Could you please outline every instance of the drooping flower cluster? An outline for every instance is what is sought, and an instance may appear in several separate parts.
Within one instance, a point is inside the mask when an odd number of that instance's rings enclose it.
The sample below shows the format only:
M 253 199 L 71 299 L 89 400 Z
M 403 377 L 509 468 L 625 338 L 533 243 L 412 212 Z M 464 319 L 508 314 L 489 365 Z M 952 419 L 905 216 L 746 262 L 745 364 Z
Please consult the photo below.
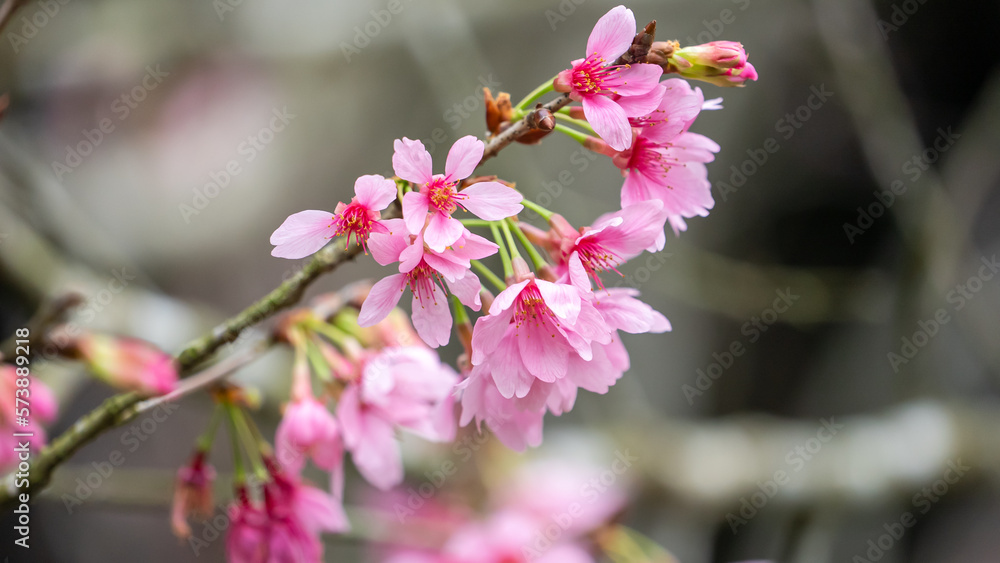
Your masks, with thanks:
M 702 110 L 721 109 L 721 98 L 710 100 L 682 78 L 698 79 L 718 86 L 741 86 L 758 77 L 741 44 L 724 41 L 682 48 L 676 41 L 654 42 L 655 21 L 637 33 L 634 14 L 620 5 L 600 18 L 588 40 L 584 56 L 513 106 L 508 93 L 484 93 L 491 147 L 472 136 L 461 137 L 449 150 L 443 172 L 435 174 L 431 155 L 421 143 L 405 137 L 395 140 L 392 164 L 396 177 L 361 176 L 350 204 L 339 203 L 334 213 L 307 210 L 290 216 L 271 236 L 275 256 L 302 259 L 339 235 L 357 243 L 379 264 L 395 269 L 369 288 L 358 310 L 346 309 L 331 317 L 305 310 L 288 317 L 279 334 L 295 351 L 290 399 L 277 433 L 275 457 L 294 485 L 307 461 L 329 474 L 332 499 L 342 501 L 344 453 L 349 452 L 361 476 L 381 490 L 402 482 L 404 470 L 396 433 L 405 430 L 431 441 L 448 442 L 456 437 L 455 402 L 461 403 L 460 425 L 484 424 L 508 447 L 518 451 L 541 444 L 544 416 L 572 410 L 580 389 L 603 394 L 629 369 L 629 356 L 620 335 L 671 331 L 669 320 L 640 299 L 638 290 L 608 283 L 630 259 L 665 248 L 667 224 L 678 235 L 687 229 L 687 219 L 707 215 L 714 204 L 706 166 L 720 149 L 714 141 L 689 130 Z M 535 144 L 556 131 L 609 158 L 624 176 L 617 209 L 576 230 L 564 216 L 527 199 L 510 182 L 472 175 L 484 159 L 515 139 Z M 523 555 L 512 548 L 536 523 L 522 510 L 504 509 L 454 535 L 443 553 L 398 553 L 395 562 L 521 561 Z M 241 553 L 253 546 L 254 522 L 271 511 L 265 486 L 263 509 L 249 500 L 237 501 L 243 523 L 231 535 L 231 550 Z M 448 344 L 454 330 L 463 348 L 456 371 L 441 362 L 434 349 Z M 553 561 L 591 561 L 571 543 L 545 556 Z M 547 221 L 547 229 L 531 226 L 517 217 L 527 207 Z M 395 307 L 409 289 L 412 327 Z M 303 539 L 295 555 L 311 561 L 316 554 Z M 543 106 L 535 101 L 553 90 L 564 96 Z M 481 261 L 499 258 L 502 274 Z

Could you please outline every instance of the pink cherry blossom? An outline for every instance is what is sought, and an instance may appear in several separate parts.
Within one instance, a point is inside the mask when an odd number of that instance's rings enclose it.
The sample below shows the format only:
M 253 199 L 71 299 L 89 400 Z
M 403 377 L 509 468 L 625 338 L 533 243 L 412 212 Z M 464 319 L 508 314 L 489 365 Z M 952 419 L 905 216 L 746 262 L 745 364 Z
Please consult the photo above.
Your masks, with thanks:
M 349 524 L 339 500 L 286 474 L 270 460 L 266 460 L 272 479 L 263 486 L 264 503 L 262 507 L 252 501 L 245 487 L 239 487 L 236 500 L 230 508 L 230 525 L 226 543 L 228 560 L 232 563 L 317 563 L 323 560 L 323 547 L 319 535 L 324 532 L 341 533 L 349 530 Z
M 321 403 L 313 397 L 304 397 L 293 401 L 286 406 L 283 417 L 276 433 L 276 444 L 278 458 L 286 468 L 297 474 L 303 467 L 307 456 L 312 458 L 317 467 L 332 472 L 334 493 L 339 495 L 343 484 L 342 470 L 343 448 L 341 440 L 339 424 L 331 412 Z
M 493 381 L 504 398 L 525 398 L 536 380 L 550 383 L 565 376 L 570 357 L 576 355 L 587 361 L 593 357 L 592 343 L 610 343 L 610 333 L 593 305 L 581 296 L 579 289 L 571 285 L 554 283 L 537 279 L 529 274 L 524 280 L 510 286 L 495 298 L 488 315 L 477 320 L 472 339 L 472 365 L 489 362 Z
M 615 164 L 622 168 L 625 179 L 621 194 L 622 207 L 655 199 L 662 201 L 669 216 L 688 218 L 696 216 L 707 216 L 714 203 L 710 188 L 705 163 L 713 161 L 720 148 L 717 143 L 699 134 L 686 132 L 666 143 L 659 143 L 640 134 L 631 150 L 614 158 Z
M 442 252 L 461 238 L 464 229 L 460 221 L 451 216 L 459 207 L 485 220 L 499 220 L 518 214 L 523 208 L 521 195 L 515 190 L 495 181 L 480 182 L 458 191 L 459 182 L 471 175 L 481 160 L 484 152 L 484 143 L 473 136 L 466 136 L 455 142 L 448 154 L 444 175 L 432 173 L 432 158 L 421 142 L 405 138 L 396 140 L 394 146 L 393 167 L 399 177 L 415 184 L 419 189 L 405 194 L 402 203 L 403 217 L 410 234 L 424 233 L 424 241 L 434 252 Z
M 481 306 L 479 294 L 481 287 L 478 277 L 470 271 L 470 261 L 494 254 L 497 250 L 497 245 L 461 227 L 460 236 L 448 247 L 438 253 L 424 244 L 425 233 L 410 235 L 403 230 L 402 220 L 390 220 L 385 223 L 391 227 L 391 234 L 373 234 L 370 241 L 373 256 L 382 266 L 400 262 L 399 273 L 388 276 L 375 284 L 361 307 L 358 322 L 361 327 L 371 326 L 384 319 L 398 303 L 405 288 L 409 286 L 412 296 L 412 318 L 414 326 L 423 341 L 434 348 L 449 343 L 453 321 L 446 294 L 453 293 L 465 305 L 478 312 Z
M 632 132 L 627 118 L 641 116 L 653 110 L 660 101 L 655 91 L 663 69 L 654 64 L 614 65 L 617 58 L 629 49 L 636 31 L 635 19 L 632 11 L 622 6 L 617 6 L 599 19 L 588 40 L 586 58 L 573 61 L 572 68 L 561 72 L 554 81 L 554 90 L 569 93 L 572 99 L 582 102 L 584 113 L 596 132 L 615 150 L 625 150 L 632 144 Z
M 656 199 L 645 203 L 628 206 L 617 212 L 603 215 L 594 221 L 593 226 L 581 228 L 578 234 L 559 216 L 552 216 L 565 225 L 559 225 L 562 235 L 557 253 L 553 253 L 557 263 L 557 273 L 568 276 L 570 283 L 585 290 L 590 287 L 587 277 L 591 277 L 600 288 L 604 286 L 598 274 L 608 270 L 618 272 L 617 267 L 648 249 L 661 250 L 663 246 L 663 229 L 668 217 L 662 203 Z
M 381 212 L 397 197 L 396 183 L 379 175 L 365 175 L 355 181 L 355 195 L 350 204 L 338 203 L 334 213 L 315 210 L 306 210 L 289 216 L 271 236 L 270 241 L 275 247 L 272 251 L 272 256 L 293 259 L 303 258 L 317 252 L 332 238 L 347 235 L 348 245 L 352 237 L 363 247 L 371 232 L 387 232 L 380 220 Z
M 435 352 L 425 347 L 386 348 L 365 362 L 360 380 L 347 386 L 340 399 L 337 411 L 346 445 L 359 471 L 370 483 L 383 490 L 402 482 L 403 470 L 400 450 L 395 435 L 396 428 L 405 429 L 430 441 L 445 442 L 454 439 L 456 427 L 453 409 L 454 402 L 453 391 L 459 376 L 448 366 L 442 363 Z

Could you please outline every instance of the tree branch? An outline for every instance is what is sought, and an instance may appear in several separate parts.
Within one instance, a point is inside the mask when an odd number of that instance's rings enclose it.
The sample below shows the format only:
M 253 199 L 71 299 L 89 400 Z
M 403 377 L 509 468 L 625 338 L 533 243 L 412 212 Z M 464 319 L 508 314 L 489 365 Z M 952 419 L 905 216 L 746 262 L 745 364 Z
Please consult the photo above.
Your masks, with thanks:
M 489 159 L 495 156 L 504 148 L 520 137 L 529 132 L 532 128 L 527 124 L 527 116 L 489 140 L 485 148 L 483 156 L 478 166 L 480 166 Z M 568 94 L 564 94 L 542 106 L 554 114 L 560 109 L 571 103 L 571 99 Z
M 209 333 L 191 342 L 176 356 L 181 377 L 188 375 L 222 346 L 237 339 L 244 330 L 269 318 L 279 311 L 297 303 L 310 285 L 323 274 L 330 272 L 360 254 L 362 250 L 356 243 L 345 246 L 344 239 L 337 239 L 316 254 L 313 259 L 292 277 L 248 308 L 216 327 Z M 104 431 L 128 422 L 144 409 L 139 406 L 145 397 L 130 392 L 113 396 L 72 425 L 69 429 L 50 443 L 33 461 L 29 481 L 21 488 L 16 487 L 13 474 L 7 476 L 0 487 L 0 505 L 15 501 L 19 492 L 29 492 L 33 486 L 36 491 L 47 485 L 55 468 Z M 531 129 L 525 118 L 487 142 L 480 164 L 495 156 L 504 148 Z M 569 95 L 563 95 L 542 107 L 554 112 L 570 103 Z M 400 213 L 398 204 L 384 214 L 385 218 L 399 217 Z M 213 373 L 212 381 L 223 375 Z

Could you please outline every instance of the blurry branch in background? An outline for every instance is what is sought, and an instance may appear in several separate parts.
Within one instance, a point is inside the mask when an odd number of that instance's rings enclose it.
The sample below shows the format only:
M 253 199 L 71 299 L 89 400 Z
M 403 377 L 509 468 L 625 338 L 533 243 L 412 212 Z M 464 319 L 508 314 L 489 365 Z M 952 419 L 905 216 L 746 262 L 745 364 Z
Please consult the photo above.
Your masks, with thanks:
M 84 297 L 78 293 L 73 292 L 57 298 L 46 304 L 40 309 L 28 324 L 30 335 L 27 345 L 28 349 L 40 347 L 45 335 L 54 327 L 64 322 L 72 310 L 84 301 Z M 10 338 L 0 346 L 0 356 L 9 358 L 15 356 L 15 338 Z
M 313 259 L 291 277 L 263 298 L 215 328 L 209 333 L 188 344 L 176 357 L 180 374 L 183 378 L 191 373 L 223 345 L 235 341 L 244 330 L 273 316 L 278 312 L 293 305 L 299 301 L 308 287 L 322 275 L 333 271 L 362 252 L 362 247 L 342 239 L 336 239 L 314 255 Z M 136 393 L 122 393 L 105 400 L 101 405 L 77 421 L 65 432 L 53 440 L 36 458 L 27 488 L 32 487 L 37 490 L 46 486 L 56 468 L 83 446 L 105 431 L 131 420 L 141 411 L 137 407 L 144 398 Z M 527 115 L 500 134 L 490 139 L 486 144 L 481 164 L 498 153 L 505 147 L 530 130 Z M 5 480 L 0 495 L 0 504 L 7 504 L 15 499 L 19 490 L 14 484 L 14 480 L 10 474 Z M 571 102 L 564 94 L 542 107 L 554 112 Z M 383 218 L 395 218 L 401 216 L 398 202 L 383 214 Z M 210 381 L 223 375 L 204 376 Z
M 4 0 L 3 4 L 0 7 L 0 32 L 7 25 L 12 18 L 15 12 L 21 7 L 27 4 L 27 0 Z
M 964 170 L 948 170 L 949 191 L 934 166 L 924 172 L 917 188 L 891 209 L 908 252 L 900 285 L 903 289 L 896 305 L 896 322 L 902 334 L 925 314 L 929 302 L 934 308 L 961 275 L 962 267 L 979 261 L 981 254 L 971 241 L 970 230 L 975 223 L 974 207 L 967 205 L 961 210 L 955 205 L 967 183 L 953 180 L 979 177 L 983 160 L 993 169 L 970 185 L 975 186 L 982 182 L 989 186 L 1000 170 L 988 147 L 996 146 L 983 137 L 996 139 L 1000 108 L 989 102 L 962 123 L 939 123 L 943 127 L 954 126 L 964 136 L 978 125 L 990 133 L 977 132 L 979 139 L 963 139 L 948 157 L 948 163 L 966 164 Z M 901 165 L 924 150 L 920 134 L 900 85 L 887 47 L 871 24 L 877 17 L 870 2 L 863 0 L 812 0 L 817 26 L 844 96 L 844 107 L 850 114 L 872 173 L 882 190 L 898 177 Z M 988 331 L 966 330 L 969 341 L 975 345 L 979 356 L 1000 373 L 1000 349 L 990 339 Z M 990 307 L 971 307 L 965 312 L 983 326 L 992 322 L 994 309 Z M 975 206 L 983 196 L 975 193 L 968 198 Z M 925 378 L 924 387 L 934 388 L 936 383 Z M 983 187 L 977 192 L 988 193 L 988 187 Z M 901 390 L 915 387 L 899 384 Z M 993 92 L 984 88 L 987 97 Z

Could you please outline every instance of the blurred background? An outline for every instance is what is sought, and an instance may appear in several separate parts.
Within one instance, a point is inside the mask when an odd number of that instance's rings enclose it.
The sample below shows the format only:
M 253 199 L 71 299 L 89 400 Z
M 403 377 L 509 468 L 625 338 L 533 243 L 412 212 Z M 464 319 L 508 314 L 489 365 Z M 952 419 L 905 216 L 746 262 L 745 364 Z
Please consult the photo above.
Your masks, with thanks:
M 657 19 L 657 38 L 691 44 L 720 39 L 742 41 L 762 78 L 740 90 L 701 85 L 708 98 L 723 96 L 724 111 L 704 112 L 692 128 L 723 146 L 709 173 L 717 205 L 659 254 L 627 263 L 615 284 L 631 286 L 673 322 L 673 333 L 625 337 L 633 367 L 606 397 L 582 394 L 571 414 L 547 418 L 545 444 L 525 456 L 511 455 L 490 439 L 447 489 L 477 488 L 524 459 L 564 457 L 607 469 L 620 451 L 638 458 L 627 474 L 628 507 L 621 520 L 661 544 L 684 563 L 717 563 L 755 559 L 794 562 L 997 562 L 1000 518 L 1000 405 L 1000 280 L 996 255 L 1000 248 L 1000 83 L 994 51 L 1000 28 L 1000 3 L 929 0 L 705 0 L 694 2 L 637 0 L 629 4 L 640 24 Z M 10 93 L 10 108 L 0 124 L 0 333 L 6 338 L 52 296 L 79 290 L 88 300 L 74 321 L 84 328 L 140 336 L 172 351 L 265 294 L 301 264 L 271 257 L 268 237 L 287 215 L 303 209 L 328 209 L 349 198 L 357 175 L 390 172 L 393 138 L 421 138 L 440 165 L 455 138 L 484 134 L 482 87 L 520 97 L 582 55 L 592 24 L 617 2 L 590 0 L 402 0 L 392 15 L 385 1 L 206 0 L 186 2 L 60 0 L 26 4 L 9 23 L 0 50 L 0 90 Z M 175 414 L 139 427 L 134 451 L 126 427 L 112 430 L 71 458 L 32 509 L 31 561 L 224 561 L 223 540 L 197 551 L 173 538 L 167 521 L 173 476 L 209 417 L 210 402 L 201 395 L 184 400 Z M 616 167 L 553 135 L 537 146 L 514 145 L 484 167 L 579 225 L 617 207 L 621 180 Z M 54 362 L 35 370 L 63 399 L 53 437 L 112 394 L 112 390 Z M 277 350 L 239 373 L 239 379 L 262 390 L 261 424 L 272 431 L 287 390 L 289 355 Z M 361 561 L 370 556 L 365 510 L 357 507 L 355 535 L 326 538 L 328 561 Z M 405 444 L 411 484 L 455 452 L 409 439 Z M 369 260 L 360 260 L 317 282 L 310 296 L 383 271 Z M 125 462 L 84 497 L 80 486 L 115 449 L 126 451 Z M 369 485 L 350 474 L 348 506 L 363 506 Z M 11 513 L 0 515 L 1 554 L 12 550 Z

